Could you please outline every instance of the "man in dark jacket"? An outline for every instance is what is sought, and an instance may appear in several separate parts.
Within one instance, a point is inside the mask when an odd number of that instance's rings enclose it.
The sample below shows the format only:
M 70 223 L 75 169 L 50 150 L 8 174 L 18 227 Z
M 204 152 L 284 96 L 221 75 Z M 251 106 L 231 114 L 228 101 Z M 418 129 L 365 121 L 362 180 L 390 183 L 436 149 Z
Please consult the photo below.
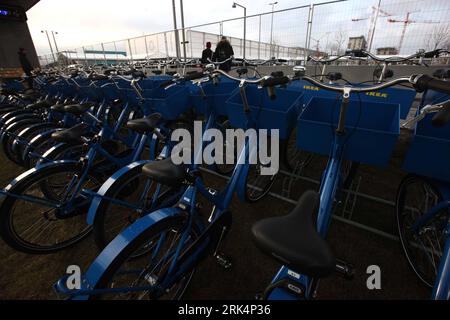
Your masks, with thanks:
M 209 62 L 209 58 L 212 62 L 213 52 L 211 49 L 211 42 L 207 42 L 206 45 L 206 49 L 203 50 L 202 53 L 201 63 L 204 64 L 210 63 Z
M 20 64 L 24 72 L 27 76 L 27 82 L 31 89 L 33 81 L 31 77 L 32 75 L 31 70 L 32 72 L 33 68 L 26 55 L 25 50 L 24 48 L 19 48 L 18 55 Z
M 213 56 L 213 61 L 216 61 L 221 62 L 226 60 L 232 56 L 234 56 L 234 52 L 232 47 L 230 43 L 227 39 L 227 38 L 223 36 L 221 40 L 217 45 L 216 49 Z M 220 69 L 224 71 L 229 72 L 232 64 L 231 61 L 229 61 L 219 66 Z

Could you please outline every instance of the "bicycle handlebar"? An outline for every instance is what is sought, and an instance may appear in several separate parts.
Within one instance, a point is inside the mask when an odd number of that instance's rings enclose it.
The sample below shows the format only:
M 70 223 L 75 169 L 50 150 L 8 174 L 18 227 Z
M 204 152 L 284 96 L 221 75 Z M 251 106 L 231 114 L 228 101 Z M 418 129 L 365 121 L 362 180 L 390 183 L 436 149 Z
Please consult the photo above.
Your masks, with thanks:
M 385 58 L 382 58 L 364 50 L 349 50 L 344 54 L 333 58 L 327 59 L 317 59 L 308 55 L 308 61 L 312 61 L 318 63 L 324 63 L 322 64 L 333 62 L 342 58 L 347 57 L 351 59 L 357 59 L 370 58 L 375 61 L 383 63 L 395 63 L 408 61 L 415 58 L 431 58 L 439 56 L 439 54 L 444 53 L 449 53 L 449 51 L 442 49 L 437 49 L 432 51 L 426 52 L 420 52 L 410 55 L 406 57 L 398 57 L 394 56 Z
M 232 56 L 231 56 L 225 60 L 219 62 L 215 61 L 217 62 L 213 62 L 210 58 L 207 59 L 209 63 L 211 63 L 215 65 L 216 66 L 218 66 L 230 61 L 231 61 L 235 58 Z
M 419 92 L 422 92 L 428 89 L 438 91 L 443 93 L 450 94 L 450 82 L 434 78 L 426 75 L 422 75 L 422 76 L 418 78 L 416 82 L 415 87 Z
M 437 113 L 432 119 L 431 122 L 434 127 L 442 127 L 448 123 L 450 122 L 450 100 L 449 100 L 442 105 L 442 110 Z

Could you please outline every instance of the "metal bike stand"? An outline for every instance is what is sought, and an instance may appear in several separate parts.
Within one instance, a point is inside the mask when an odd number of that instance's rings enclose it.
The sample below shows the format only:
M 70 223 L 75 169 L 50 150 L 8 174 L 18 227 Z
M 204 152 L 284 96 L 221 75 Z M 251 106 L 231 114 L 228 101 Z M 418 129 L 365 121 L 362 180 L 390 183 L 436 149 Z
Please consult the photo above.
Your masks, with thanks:
M 362 178 L 361 176 L 357 176 L 352 182 L 346 195 L 341 216 L 347 219 L 352 220 L 353 214 L 356 204 L 361 183 Z
M 301 164 L 301 161 L 297 161 L 292 175 L 288 175 L 283 178 L 282 189 L 282 195 L 287 198 L 291 198 L 291 192 L 293 183 L 297 181 L 302 174 L 305 167 L 306 166 Z
M 395 235 L 389 233 L 355 221 L 351 220 L 357 199 L 362 198 L 394 207 L 396 203 L 381 198 L 358 192 L 360 183 L 359 181 L 356 186 L 349 189 L 343 189 L 342 191 L 346 193 L 348 198 L 350 196 L 353 198 L 348 200 L 350 208 L 345 211 L 347 214 L 350 213 L 350 219 L 345 217 L 334 214 L 333 219 L 360 229 L 377 235 L 394 241 L 399 241 L 399 238 Z M 298 175 L 282 170 L 278 172 L 284 175 L 292 181 L 302 180 L 319 185 L 319 181 L 306 177 Z M 278 193 L 273 192 L 269 192 L 268 195 L 293 205 L 297 205 L 297 201 Z M 208 173 L 216 177 L 228 180 L 230 179 L 230 177 L 222 175 L 216 172 L 206 168 L 200 168 L 201 171 Z M 249 186 L 258 190 L 261 188 L 251 185 Z M 359 176 L 354 179 L 362 181 L 360 176 Z

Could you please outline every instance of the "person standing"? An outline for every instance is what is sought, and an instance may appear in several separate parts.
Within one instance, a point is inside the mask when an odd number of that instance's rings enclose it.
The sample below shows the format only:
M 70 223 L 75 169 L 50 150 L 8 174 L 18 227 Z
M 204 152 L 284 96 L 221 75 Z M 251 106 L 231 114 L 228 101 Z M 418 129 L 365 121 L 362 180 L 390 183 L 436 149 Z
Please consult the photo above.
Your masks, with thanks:
M 235 55 L 232 47 L 230 43 L 225 36 L 223 36 L 217 46 L 213 56 L 213 61 L 221 62 L 226 60 Z M 220 65 L 219 68 L 220 69 L 226 72 L 229 72 L 231 68 L 232 63 L 231 61 L 227 61 L 226 63 Z
M 213 61 L 212 60 L 213 56 L 213 52 L 211 49 L 211 42 L 207 42 L 206 45 L 206 49 L 203 50 L 202 53 L 201 63 L 204 64 L 206 64 L 210 62 L 209 60 Z
M 27 76 L 27 78 L 26 80 L 31 89 L 32 87 L 32 83 L 33 83 L 31 70 L 32 72 L 33 68 L 26 55 L 25 49 L 23 48 L 19 48 L 18 55 L 20 64 L 24 72 Z

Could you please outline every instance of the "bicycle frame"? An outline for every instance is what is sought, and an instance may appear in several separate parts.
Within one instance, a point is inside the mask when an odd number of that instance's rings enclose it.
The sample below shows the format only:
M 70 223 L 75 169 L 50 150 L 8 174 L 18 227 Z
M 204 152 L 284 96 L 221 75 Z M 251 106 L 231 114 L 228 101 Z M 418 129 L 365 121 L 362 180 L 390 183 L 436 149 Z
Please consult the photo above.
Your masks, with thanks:
M 317 217 L 317 229 L 320 235 L 325 238 L 328 232 L 329 227 L 333 211 L 333 207 L 338 190 L 342 181 L 342 176 L 341 169 L 343 161 L 343 152 L 345 147 L 346 139 L 344 128 L 347 104 L 349 97 L 343 99 L 341 106 L 341 111 L 339 119 L 338 127 L 335 132 L 331 151 L 327 165 L 322 177 L 319 193 L 320 195 L 320 204 Z M 296 291 L 305 293 L 303 298 L 309 299 L 314 296 L 316 287 L 319 282 L 307 276 L 300 274 L 294 270 L 291 270 L 283 265 L 270 283 L 274 285 L 278 282 L 288 278 L 291 283 L 295 283 L 298 287 L 291 284 L 293 293 Z M 296 300 L 300 297 L 281 288 L 275 287 L 270 293 L 267 298 L 270 300 Z

